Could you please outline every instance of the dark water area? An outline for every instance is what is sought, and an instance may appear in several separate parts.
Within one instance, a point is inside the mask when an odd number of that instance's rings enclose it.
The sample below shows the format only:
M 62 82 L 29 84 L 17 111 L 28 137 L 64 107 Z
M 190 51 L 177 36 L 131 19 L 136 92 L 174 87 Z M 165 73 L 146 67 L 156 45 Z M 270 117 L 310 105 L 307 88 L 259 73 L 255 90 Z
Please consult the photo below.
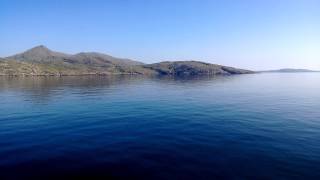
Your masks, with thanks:
M 78 179 L 82 178 L 121 179 L 274 179 L 320 179 L 320 73 L 273 73 L 214 77 L 148 78 L 133 76 L 97 77 L 38 77 L 18 78 L 0 77 L 0 179 Z

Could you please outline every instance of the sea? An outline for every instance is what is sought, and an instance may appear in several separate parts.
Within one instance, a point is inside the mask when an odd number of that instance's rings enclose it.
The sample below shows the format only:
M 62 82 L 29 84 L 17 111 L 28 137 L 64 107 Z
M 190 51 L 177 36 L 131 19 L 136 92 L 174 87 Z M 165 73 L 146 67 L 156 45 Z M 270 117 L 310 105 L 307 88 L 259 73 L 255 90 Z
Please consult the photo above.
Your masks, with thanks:
M 164 76 L 160 77 L 126 76 L 77 76 L 55 77 L 0 77 L 0 179 L 152 179 L 158 180 L 219 179 L 320 179 L 320 73 L 260 73 L 254 74 L 223 76 L 188 76 L 180 77 Z

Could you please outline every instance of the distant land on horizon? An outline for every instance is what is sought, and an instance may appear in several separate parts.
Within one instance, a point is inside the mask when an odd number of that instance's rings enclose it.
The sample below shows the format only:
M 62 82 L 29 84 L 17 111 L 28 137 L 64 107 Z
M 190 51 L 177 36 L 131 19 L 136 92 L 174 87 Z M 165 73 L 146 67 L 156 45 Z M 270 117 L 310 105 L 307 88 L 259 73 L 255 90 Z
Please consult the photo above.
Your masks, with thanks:
M 313 72 L 320 72 L 320 71 L 306 69 L 302 69 L 288 68 L 282 68 L 284 69 L 272 70 L 260 71 L 258 72 L 267 73 L 298 73 Z
M 145 64 L 141 62 L 129 59 L 118 58 L 105 54 L 94 52 L 83 52 L 71 55 L 69 54 L 53 51 L 42 45 L 40 45 L 21 53 L 11 56 L 3 58 L 0 58 L 0 75 L 9 76 L 57 76 L 80 75 L 104 75 L 127 74 L 154 75 L 172 75 L 176 76 L 183 75 L 225 75 L 242 74 L 255 73 L 253 71 L 226 66 L 196 61 L 167 61 L 150 64 Z

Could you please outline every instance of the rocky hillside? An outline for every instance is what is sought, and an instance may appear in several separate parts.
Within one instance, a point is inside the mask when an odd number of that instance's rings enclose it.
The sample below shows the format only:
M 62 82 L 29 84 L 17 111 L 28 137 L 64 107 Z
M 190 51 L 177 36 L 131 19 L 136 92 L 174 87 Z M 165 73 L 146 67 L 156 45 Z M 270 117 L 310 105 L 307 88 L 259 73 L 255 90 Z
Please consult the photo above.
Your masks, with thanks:
M 80 53 L 73 55 L 52 51 L 44 46 L 38 46 L 22 53 L 5 58 L 0 58 L 0 75 L 22 75 L 26 76 L 31 75 L 42 75 L 47 76 L 51 75 L 55 76 L 66 75 L 85 75 L 96 74 L 100 75 L 123 74 L 161 75 L 224 75 L 237 74 L 252 73 L 252 71 L 245 70 L 224 66 L 218 65 L 195 61 L 185 61 L 163 62 L 152 64 L 146 64 L 128 59 L 118 58 L 103 54 L 94 52 L 84 53 Z
M 73 55 L 52 51 L 46 47 L 42 45 L 33 48 L 22 53 L 8 57 L 8 59 L 11 59 L 19 61 L 25 61 L 37 63 L 53 63 L 62 62 L 72 64 L 84 64 L 92 66 L 101 66 L 120 65 L 118 66 L 127 65 L 142 65 L 143 63 L 127 59 L 116 58 L 111 56 L 99 53 L 93 52 L 84 53 L 80 53 Z
M 213 64 L 196 61 L 177 61 L 173 62 L 162 62 L 148 65 L 144 65 L 143 67 L 152 69 L 153 70 L 162 75 L 222 75 L 241 74 L 252 73 L 252 71 L 240 69 L 238 69 L 231 67 L 224 66 Z

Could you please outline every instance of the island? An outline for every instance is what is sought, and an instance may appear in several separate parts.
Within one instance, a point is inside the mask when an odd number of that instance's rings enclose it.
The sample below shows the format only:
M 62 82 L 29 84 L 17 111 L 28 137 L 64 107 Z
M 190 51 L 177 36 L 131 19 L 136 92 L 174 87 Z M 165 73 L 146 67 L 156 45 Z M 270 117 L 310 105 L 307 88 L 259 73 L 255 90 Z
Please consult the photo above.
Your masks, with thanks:
M 61 76 L 84 75 L 107 75 L 128 74 L 151 75 L 170 75 L 174 76 L 187 75 L 225 75 L 244 74 L 255 73 L 253 71 L 220 65 L 207 63 L 198 61 L 167 61 L 151 64 L 147 64 L 129 59 L 119 58 L 104 54 L 95 52 L 83 52 L 75 54 L 69 54 L 53 51 L 42 45 L 33 48 L 22 53 L 0 59 L 0 75 L 7 76 Z
M 314 72 L 320 72 L 320 71 L 316 71 L 307 69 L 299 69 L 289 68 L 285 68 L 283 69 L 273 70 L 261 71 L 259 72 L 266 73 L 299 73 Z

